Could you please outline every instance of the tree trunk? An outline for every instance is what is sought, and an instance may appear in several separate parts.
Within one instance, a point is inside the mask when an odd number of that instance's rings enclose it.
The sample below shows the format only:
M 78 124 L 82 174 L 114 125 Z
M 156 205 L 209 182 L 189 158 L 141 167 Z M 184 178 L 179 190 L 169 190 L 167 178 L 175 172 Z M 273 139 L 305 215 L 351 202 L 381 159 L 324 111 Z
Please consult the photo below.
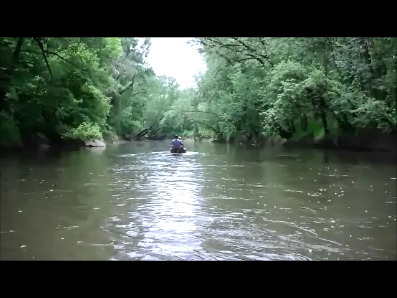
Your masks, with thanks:
M 364 61 L 368 68 L 369 74 L 370 74 L 369 79 L 366 79 L 362 78 L 363 81 L 371 97 L 376 98 L 374 99 L 379 99 L 378 96 L 376 89 L 373 86 L 373 80 L 375 79 L 375 75 L 374 70 L 372 66 L 372 61 L 371 56 L 369 50 L 368 42 L 368 38 L 366 37 L 359 37 L 360 43 L 363 48 L 362 57 Z
M 328 108 L 323 95 L 318 100 L 321 119 L 323 126 L 325 136 L 328 136 L 330 132 L 329 129 L 327 121 L 326 113 Z M 328 39 L 325 39 L 324 44 L 323 62 L 324 70 L 326 78 L 328 78 L 328 60 L 329 62 L 328 55 Z M 327 90 L 327 86 L 325 86 L 326 88 Z M 326 83 L 327 85 L 327 80 Z M 324 95 L 326 94 L 325 92 Z
M 278 124 L 275 124 L 274 127 L 275 127 L 275 131 L 279 134 L 279 136 L 285 139 L 290 139 L 293 135 L 293 133 L 285 130 Z
M 8 91 L 10 84 L 20 57 L 21 51 L 24 41 L 25 37 L 18 37 L 17 43 L 13 52 L 11 64 L 5 71 L 1 70 L 0 71 L 2 72 L 1 77 L 2 81 L 0 85 L 0 110 L 2 111 L 6 111 L 10 108 L 6 100 L 6 95 Z
M 301 119 L 301 129 L 305 132 L 307 129 L 307 125 L 308 125 L 307 121 L 307 117 L 305 114 Z
M 321 97 L 319 100 L 319 107 L 320 115 L 324 131 L 326 137 L 327 136 L 330 134 L 330 133 L 327 121 L 326 110 L 327 112 L 327 106 L 325 101 L 324 98 Z
M 342 132 L 351 133 L 353 133 L 355 130 L 352 124 L 348 121 L 347 116 L 343 113 L 339 115 L 333 114 L 333 116 L 336 120 L 338 124 L 339 127 L 341 128 Z

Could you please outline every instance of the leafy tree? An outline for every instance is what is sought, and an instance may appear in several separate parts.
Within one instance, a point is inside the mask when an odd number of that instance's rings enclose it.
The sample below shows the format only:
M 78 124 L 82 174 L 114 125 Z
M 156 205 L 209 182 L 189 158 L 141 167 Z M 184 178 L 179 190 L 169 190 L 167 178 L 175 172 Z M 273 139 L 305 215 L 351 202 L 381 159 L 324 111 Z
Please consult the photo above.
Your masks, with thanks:
M 195 119 L 202 125 L 211 128 L 219 139 L 228 139 L 237 137 L 255 141 L 265 135 L 277 135 L 287 139 L 308 136 L 318 138 L 356 132 L 362 129 L 372 129 L 387 133 L 396 131 L 397 69 L 397 38 L 347 37 L 337 38 L 247 38 L 227 37 L 229 38 L 197 38 L 191 43 L 199 47 L 199 51 L 206 59 L 208 69 L 198 80 L 197 95 L 190 100 L 194 107 L 203 113 L 213 111 L 208 115 Z M 173 109 L 179 110 L 175 105 Z
M 0 127 L 2 147 L 12 146 L 43 134 L 52 142 L 61 142 L 69 138 L 85 140 L 96 138 L 112 139 L 118 136 L 128 139 L 145 137 L 162 138 L 176 133 L 186 137 L 212 137 L 223 141 L 240 140 L 258 143 L 264 136 L 279 136 L 286 139 L 308 137 L 315 139 L 325 138 L 367 130 L 389 133 L 396 131 L 397 71 L 397 37 L 272 38 L 268 37 L 248 38 L 233 37 L 219 38 L 194 38 L 190 43 L 197 48 L 207 63 L 207 71 L 196 76 L 197 88 L 181 89 L 174 78 L 156 75 L 145 60 L 150 50 L 150 38 L 2 37 L 0 41 Z

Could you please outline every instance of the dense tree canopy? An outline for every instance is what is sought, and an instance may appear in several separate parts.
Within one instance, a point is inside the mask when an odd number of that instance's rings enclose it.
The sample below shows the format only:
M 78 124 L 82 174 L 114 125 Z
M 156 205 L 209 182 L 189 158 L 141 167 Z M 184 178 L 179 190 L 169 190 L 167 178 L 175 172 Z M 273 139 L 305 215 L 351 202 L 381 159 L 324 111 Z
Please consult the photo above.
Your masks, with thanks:
M 196 39 L 195 43 L 201 45 L 201 51 L 206 58 L 208 70 L 200 79 L 197 94 L 198 109 L 204 112 L 216 111 L 217 115 L 200 116 L 222 139 L 244 134 L 246 138 L 257 139 L 264 135 L 278 135 L 284 138 L 300 137 L 307 135 L 317 138 L 332 134 L 352 133 L 363 128 L 376 129 L 387 133 L 396 130 L 397 68 L 397 38 L 371 38 L 365 37 L 345 38 L 232 38 L 204 38 Z
M 287 139 L 308 136 L 317 138 L 355 132 L 361 129 L 374 129 L 388 133 L 396 130 L 397 71 L 397 38 L 376 37 L 298 38 L 197 38 L 192 40 L 192 45 L 197 47 L 207 63 L 207 72 L 197 75 L 197 88 L 181 89 L 174 78 L 157 76 L 145 60 L 150 50 L 150 38 L 73 38 L 19 37 L 15 38 L 0 38 L 0 118 L 1 146 L 11 146 L 33 136 L 42 135 L 55 142 L 67 139 L 110 139 L 120 136 L 127 139 L 145 136 L 158 138 L 177 133 L 186 136 L 213 136 L 219 140 L 246 139 L 255 142 L 266 136 L 279 136 Z
M 19 38 L 0 38 L 0 94 L 1 145 L 6 146 L 18 143 L 22 140 L 32 136 L 43 135 L 53 141 L 60 141 L 67 138 L 88 139 L 112 138 L 117 135 L 128 136 L 144 129 L 145 125 L 153 125 L 161 121 L 166 106 L 165 101 L 172 100 L 178 90 L 172 78 L 158 78 L 144 60 L 150 49 L 150 39 L 124 38 L 61 38 L 19 37 Z M 155 112 L 163 106 L 163 111 Z

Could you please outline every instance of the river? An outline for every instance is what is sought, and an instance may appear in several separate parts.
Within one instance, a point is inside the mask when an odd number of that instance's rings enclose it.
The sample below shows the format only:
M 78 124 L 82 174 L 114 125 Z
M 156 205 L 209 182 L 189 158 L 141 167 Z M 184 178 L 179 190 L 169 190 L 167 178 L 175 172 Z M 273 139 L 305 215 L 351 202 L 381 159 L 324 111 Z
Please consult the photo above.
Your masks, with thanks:
M 112 145 L 105 148 L 82 149 L 77 151 L 52 152 L 32 154 L 3 154 L 1 158 L 1 260 L 396 260 L 396 166 L 392 159 L 386 159 L 379 154 L 320 151 L 308 149 L 262 148 L 206 143 L 188 143 L 188 153 L 174 156 L 168 152 L 169 144 L 163 140 Z

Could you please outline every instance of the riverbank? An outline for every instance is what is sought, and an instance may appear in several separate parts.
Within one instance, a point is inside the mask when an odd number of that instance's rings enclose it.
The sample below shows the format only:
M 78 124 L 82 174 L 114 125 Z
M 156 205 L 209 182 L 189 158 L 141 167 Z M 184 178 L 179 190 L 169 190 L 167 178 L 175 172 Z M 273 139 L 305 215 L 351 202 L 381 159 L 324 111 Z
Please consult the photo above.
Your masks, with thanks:
M 66 140 L 62 139 L 55 141 L 51 141 L 47 138 L 41 135 L 38 135 L 30 138 L 26 138 L 22 141 L 8 146 L 0 146 L 0 152 L 15 152 L 38 151 L 44 151 L 50 149 L 60 150 L 64 150 L 77 149 L 86 147 L 88 148 L 105 147 L 108 145 L 117 145 L 126 143 L 131 142 L 120 138 L 108 140 L 110 139 L 94 140 L 87 141 L 77 140 Z
M 312 137 L 305 137 L 298 140 L 294 140 L 292 139 L 285 142 L 284 146 L 291 147 L 297 146 L 302 147 L 309 147 L 323 149 L 341 150 L 360 151 L 387 152 L 396 153 L 397 149 L 396 134 L 388 134 L 380 133 L 374 130 L 363 130 L 353 134 L 346 134 L 339 136 L 330 136 L 318 139 L 317 140 Z
M 192 138 L 194 137 L 183 138 L 183 141 L 200 142 L 225 143 L 229 143 L 242 146 L 260 146 L 258 147 L 276 146 L 302 148 L 325 149 L 332 150 L 355 151 L 382 152 L 397 153 L 397 140 L 395 134 L 383 134 L 376 131 L 365 130 L 354 134 L 347 134 L 340 136 L 330 136 L 326 138 L 320 138 L 316 140 L 315 138 L 308 136 L 297 139 L 292 138 L 288 140 L 278 137 L 262 137 L 253 141 L 245 138 L 235 138 L 228 141 L 222 140 L 217 140 L 213 138 Z M 19 144 L 6 148 L 0 148 L 1 151 L 18 151 L 45 150 L 49 148 L 62 149 L 77 149 L 83 147 L 97 147 L 96 143 L 100 144 L 99 147 L 104 147 L 107 145 L 115 145 L 133 142 L 152 141 L 158 141 L 147 138 L 139 140 L 127 140 L 120 138 L 95 142 L 86 142 L 75 140 L 63 140 L 60 142 L 52 143 L 42 136 L 32 139 L 27 139 Z M 164 140 L 172 139 L 168 137 Z
M 396 133 L 387 134 L 374 130 L 366 130 L 361 130 L 354 134 L 334 135 L 329 135 L 328 137 L 316 138 L 312 136 L 307 136 L 299 138 L 284 139 L 280 137 L 262 137 L 252 140 L 242 137 L 231 139 L 227 142 L 238 145 L 249 145 L 266 147 L 267 146 L 277 146 L 303 148 L 315 148 L 320 149 L 357 151 L 380 152 L 386 152 L 397 153 L 397 142 Z M 221 143 L 225 143 L 228 141 L 209 139 L 205 141 Z

